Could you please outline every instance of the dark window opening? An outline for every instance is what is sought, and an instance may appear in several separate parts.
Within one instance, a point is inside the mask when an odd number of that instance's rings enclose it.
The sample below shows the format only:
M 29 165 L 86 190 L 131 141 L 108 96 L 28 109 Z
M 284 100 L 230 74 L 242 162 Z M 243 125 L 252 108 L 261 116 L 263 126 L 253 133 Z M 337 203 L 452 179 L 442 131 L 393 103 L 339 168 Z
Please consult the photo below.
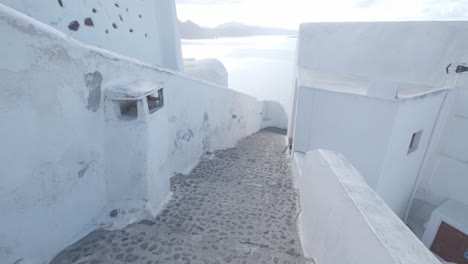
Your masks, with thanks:
M 408 154 L 415 152 L 418 149 L 420 141 L 422 134 L 423 131 L 421 130 L 413 134 L 412 135 L 410 142 L 409 149 L 408 147 L 408 151 L 407 155 Z
M 147 101 L 150 114 L 155 112 L 164 106 L 164 99 L 163 92 L 163 88 L 162 88 L 158 90 L 157 95 L 156 94 L 148 95 L 147 97 Z
M 119 104 L 120 114 L 120 119 L 126 120 L 130 120 L 137 119 L 138 115 L 138 111 L 137 102 L 136 100 L 123 100 L 119 101 L 115 101 Z

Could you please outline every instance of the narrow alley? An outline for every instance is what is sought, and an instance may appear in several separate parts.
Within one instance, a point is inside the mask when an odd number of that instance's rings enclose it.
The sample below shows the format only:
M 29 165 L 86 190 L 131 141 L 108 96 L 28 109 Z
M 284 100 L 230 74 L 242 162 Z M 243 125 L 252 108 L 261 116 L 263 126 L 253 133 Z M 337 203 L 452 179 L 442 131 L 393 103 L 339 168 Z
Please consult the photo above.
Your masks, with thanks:
M 307 263 L 303 256 L 296 229 L 297 203 L 297 194 L 292 181 L 289 157 L 285 154 L 286 142 L 284 131 L 272 128 L 263 130 L 240 141 L 236 147 L 216 152 L 203 158 L 189 175 L 177 175 L 172 178 L 171 184 L 172 198 L 166 206 L 155 219 L 145 220 L 116 231 L 95 231 L 59 254 L 50 264 L 142 263 L 146 264 L 171 263 Z

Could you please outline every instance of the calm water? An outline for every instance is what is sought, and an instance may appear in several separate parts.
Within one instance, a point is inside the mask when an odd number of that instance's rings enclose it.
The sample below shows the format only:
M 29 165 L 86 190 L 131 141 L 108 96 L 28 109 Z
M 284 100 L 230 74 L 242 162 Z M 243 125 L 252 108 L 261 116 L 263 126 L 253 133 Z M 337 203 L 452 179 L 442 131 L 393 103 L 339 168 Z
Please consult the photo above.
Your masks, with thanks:
M 184 58 L 194 58 L 198 59 L 209 58 L 215 58 L 221 61 L 227 69 L 229 74 L 229 88 L 254 96 L 262 100 L 272 100 L 280 102 L 287 112 L 289 109 L 290 99 L 293 80 L 293 66 L 296 43 L 296 38 L 289 38 L 285 36 L 259 36 L 255 37 L 227 38 L 200 40 L 182 40 L 182 49 Z

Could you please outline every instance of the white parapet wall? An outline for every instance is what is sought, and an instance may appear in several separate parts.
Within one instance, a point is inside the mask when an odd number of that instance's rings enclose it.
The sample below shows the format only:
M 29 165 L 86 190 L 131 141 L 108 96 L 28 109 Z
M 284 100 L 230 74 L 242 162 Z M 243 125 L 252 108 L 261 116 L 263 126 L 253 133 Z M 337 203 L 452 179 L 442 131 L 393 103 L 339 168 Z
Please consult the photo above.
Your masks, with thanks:
M 275 127 L 283 129 L 287 129 L 288 123 L 288 119 L 287 114 L 285 110 L 279 102 L 273 101 L 262 101 L 260 105 L 260 110 L 259 114 L 261 115 L 261 128 L 271 127 Z
M 259 130 L 264 124 L 261 113 L 263 104 L 252 97 L 149 64 L 81 43 L 59 31 L 0 3 L 0 31 L 4 37 L 0 44 L 0 79 L 2 83 L 0 90 L 0 176 L 0 263 L 48 263 L 56 253 L 97 227 L 118 228 L 118 221 L 128 224 L 129 219 L 120 219 L 132 212 L 139 211 L 150 215 L 156 213 L 170 194 L 170 176 L 191 168 L 204 153 L 234 146 L 238 140 Z M 112 208 L 121 210 L 115 219 L 107 219 Z M 157 92 L 163 88 L 163 101 Z M 132 92 L 117 93 L 122 88 Z M 139 216 L 129 217 L 136 221 Z
M 360 22 L 342 23 L 338 22 L 324 23 L 306 23 L 301 25 L 299 32 L 297 66 L 328 72 L 367 77 L 374 79 L 439 87 L 446 85 L 454 77 L 445 73 L 446 66 L 450 63 L 459 63 L 465 61 L 468 41 L 467 37 L 468 23 L 464 21 L 407 21 L 403 22 Z
M 422 243 L 392 211 L 378 195 L 368 186 L 355 168 L 339 153 L 326 150 L 316 150 L 308 152 L 303 158 L 295 156 L 293 165 L 295 181 L 300 193 L 300 204 L 301 212 L 298 221 L 302 246 L 306 257 L 314 258 L 317 264 L 347 263 L 366 264 L 436 264 L 440 263 Z
M 299 86 L 295 122 L 293 149 L 303 153 L 315 149 L 331 149 L 344 154 L 358 169 L 368 185 L 376 191 L 394 211 L 398 215 L 403 218 L 409 203 L 412 191 L 416 183 L 418 172 L 425 154 L 438 113 L 447 91 L 437 91 L 423 95 L 392 100 L 372 97 L 344 90 L 340 91 L 325 89 L 323 83 L 317 83 L 310 87 Z M 353 89 L 352 82 L 344 82 L 344 86 Z M 416 144 L 410 148 L 414 134 Z M 338 88 L 336 80 L 331 87 Z

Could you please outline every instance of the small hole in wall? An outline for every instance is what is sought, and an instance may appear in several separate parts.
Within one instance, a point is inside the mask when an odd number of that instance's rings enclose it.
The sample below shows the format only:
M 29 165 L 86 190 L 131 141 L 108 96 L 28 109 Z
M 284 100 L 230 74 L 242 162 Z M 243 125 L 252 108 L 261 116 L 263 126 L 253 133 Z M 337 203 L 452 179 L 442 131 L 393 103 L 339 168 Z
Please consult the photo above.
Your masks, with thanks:
M 115 30 L 116 29 L 118 28 L 116 23 L 113 23 L 112 26 Z
M 145 33 L 145 37 L 148 37 L 147 33 Z
M 69 29 L 73 31 L 78 31 L 80 26 L 79 22 L 75 20 L 75 21 L 70 22 L 68 26 Z
M 94 25 L 93 20 L 89 17 L 87 18 L 85 18 L 84 23 L 87 27 L 88 26 L 94 27 Z
M 138 115 L 138 113 L 137 100 L 121 100 L 119 101 L 115 101 L 116 104 L 118 104 L 118 108 L 120 112 L 119 118 L 123 120 L 132 120 L 137 119 Z
M 423 130 L 421 130 L 417 132 L 412 134 L 407 154 L 410 154 L 414 152 L 418 149 L 420 141 L 422 136 Z
M 109 33 L 108 29 L 106 29 L 105 32 L 107 35 Z
M 119 8 L 119 4 L 117 3 L 113 4 L 115 5 L 115 7 Z
M 130 9 L 126 8 L 126 12 L 130 11 L 128 10 Z
M 148 95 L 147 98 L 148 108 L 150 113 L 154 113 L 155 112 L 164 106 L 164 99 L 163 88 L 162 88 L 157 91 L 157 94 Z
M 123 23 L 123 18 L 121 14 L 119 14 L 119 18 Z
M 94 7 L 92 10 L 93 13 L 97 13 L 97 11 Z
M 129 32 L 132 33 L 133 33 L 133 29 L 129 29 Z
M 142 18 L 142 16 L 143 15 L 139 14 L 139 18 Z
M 62 0 L 58 0 L 59 5 L 62 7 L 63 7 L 63 3 Z

